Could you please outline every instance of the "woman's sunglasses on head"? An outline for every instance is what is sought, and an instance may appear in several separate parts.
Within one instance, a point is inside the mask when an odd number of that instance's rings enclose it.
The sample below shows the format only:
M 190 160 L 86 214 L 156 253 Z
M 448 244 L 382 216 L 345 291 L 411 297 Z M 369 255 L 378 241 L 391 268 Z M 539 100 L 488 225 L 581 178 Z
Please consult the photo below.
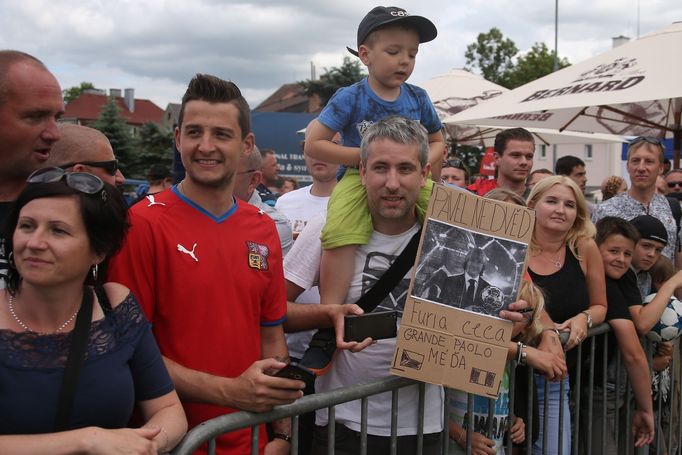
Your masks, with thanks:
M 464 169 L 464 166 L 463 161 L 457 158 L 451 158 L 449 159 L 444 160 L 442 167 L 444 168 L 451 167 L 455 168 Z
M 58 182 L 64 179 L 67 185 L 73 189 L 83 193 L 92 195 L 97 194 L 104 189 L 104 182 L 98 177 L 89 173 L 79 172 L 68 172 L 61 168 L 57 167 L 47 167 L 33 172 L 27 179 L 27 183 L 31 184 L 40 183 L 49 183 Z

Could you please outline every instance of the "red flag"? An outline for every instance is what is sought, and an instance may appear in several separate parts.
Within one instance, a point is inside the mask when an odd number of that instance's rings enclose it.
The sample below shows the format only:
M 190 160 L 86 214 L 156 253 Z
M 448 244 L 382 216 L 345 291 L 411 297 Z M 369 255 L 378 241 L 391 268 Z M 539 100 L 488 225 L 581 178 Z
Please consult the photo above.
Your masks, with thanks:
M 494 156 L 494 150 L 492 147 L 488 147 L 481 161 L 479 172 L 480 174 L 490 176 L 495 176 L 495 168 L 496 168 Z

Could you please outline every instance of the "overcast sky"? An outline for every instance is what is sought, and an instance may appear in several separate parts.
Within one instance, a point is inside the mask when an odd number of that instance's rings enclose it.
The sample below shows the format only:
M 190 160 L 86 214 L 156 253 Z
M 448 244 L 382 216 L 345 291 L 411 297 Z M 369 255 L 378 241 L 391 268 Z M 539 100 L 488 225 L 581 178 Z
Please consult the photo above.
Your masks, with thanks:
M 233 80 L 242 90 L 253 108 L 282 84 L 310 78 L 310 61 L 315 63 L 319 77 L 327 67 L 338 66 L 348 54 L 345 45 L 355 46 L 357 26 L 362 18 L 376 3 L 357 0 L 330 1 L 282 0 L 237 1 L 217 0 L 0 0 L 0 47 L 26 51 L 43 60 L 65 88 L 87 81 L 99 88 L 135 88 L 136 97 L 151 99 L 164 109 L 168 102 L 179 102 L 192 74 L 204 72 Z M 402 0 L 394 3 L 412 14 L 425 16 L 436 24 L 439 34 L 435 41 L 421 45 L 411 82 L 417 84 L 465 64 L 464 50 L 480 34 L 496 26 L 524 52 L 536 42 L 545 42 L 551 50 L 554 46 L 554 0 Z M 682 19 L 682 0 L 559 0 L 559 55 L 575 63 L 611 48 L 611 37 L 623 35 L 633 38 L 657 30 Z

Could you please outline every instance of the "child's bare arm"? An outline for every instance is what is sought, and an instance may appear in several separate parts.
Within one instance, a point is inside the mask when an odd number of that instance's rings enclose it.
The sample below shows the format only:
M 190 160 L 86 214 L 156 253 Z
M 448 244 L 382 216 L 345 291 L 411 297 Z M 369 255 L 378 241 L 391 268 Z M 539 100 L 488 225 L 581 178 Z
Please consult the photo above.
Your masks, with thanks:
M 677 288 L 682 287 L 682 271 L 679 271 L 661 286 L 653 300 L 646 305 L 635 305 L 629 307 L 632 318 L 639 334 L 644 335 L 649 332 L 660 319 L 662 313 L 671 297 Z
M 429 156 L 428 160 L 431 165 L 433 165 L 443 160 L 443 150 L 445 146 L 445 140 L 441 129 L 439 132 L 433 133 L 428 136 L 429 148 Z
M 306 135 L 304 147 L 304 152 L 311 157 L 322 161 L 353 166 L 358 166 L 360 159 L 360 149 L 356 147 L 347 147 L 332 142 L 332 138 L 337 133 L 315 119 L 310 122 L 306 129 Z
M 608 321 L 615 334 L 617 341 L 633 390 L 637 407 L 632 423 L 632 430 L 638 447 L 651 442 L 654 434 L 654 425 L 651 384 L 649 374 L 649 368 L 646 357 L 638 338 L 637 331 L 633 323 L 626 319 L 616 319 Z

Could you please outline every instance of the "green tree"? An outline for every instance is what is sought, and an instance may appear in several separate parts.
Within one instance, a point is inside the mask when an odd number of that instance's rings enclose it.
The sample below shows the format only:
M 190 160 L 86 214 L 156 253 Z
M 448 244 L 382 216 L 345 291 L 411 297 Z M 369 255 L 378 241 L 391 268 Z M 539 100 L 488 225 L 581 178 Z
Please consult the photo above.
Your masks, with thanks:
M 148 170 L 153 164 L 161 164 L 169 168 L 172 168 L 173 158 L 173 132 L 169 129 L 163 128 L 156 124 L 148 122 L 139 129 L 137 139 L 135 142 L 136 153 L 133 161 L 128 170 L 130 177 L 141 178 L 145 178 Z
M 480 166 L 485 151 L 486 150 L 480 147 L 465 145 L 455 145 L 451 140 L 449 144 L 451 152 L 450 153 L 459 157 L 464 163 L 470 171 L 470 177 L 472 177 L 479 172 Z
M 116 156 L 120 163 L 120 167 L 125 175 L 128 171 L 128 167 L 134 163 L 134 142 L 131 134 L 131 130 L 119 113 L 119 110 L 114 99 L 110 97 L 101 112 L 97 120 L 90 126 L 102 132 L 109 140 Z
M 527 53 L 518 57 L 516 63 L 508 76 L 509 88 L 512 89 L 542 77 L 553 72 L 555 51 L 549 51 L 545 43 L 535 43 Z M 558 63 L 559 69 L 569 66 L 570 64 L 566 58 L 559 58 Z
M 476 42 L 468 45 L 465 53 L 466 63 L 465 69 L 470 70 L 478 68 L 485 79 L 503 86 L 508 87 L 509 83 L 509 76 L 514 66 L 513 57 L 517 54 L 518 49 L 513 41 L 508 38 L 505 39 L 499 28 L 494 27 L 487 33 L 479 33 Z
M 64 102 L 68 104 L 68 103 L 77 98 L 87 89 L 95 89 L 95 86 L 90 82 L 81 82 L 79 86 L 74 86 L 67 89 L 63 90 L 63 94 Z
M 325 73 L 321 75 L 319 80 L 307 80 L 298 82 L 303 86 L 307 96 L 319 95 L 322 106 L 325 106 L 330 98 L 339 88 L 351 85 L 365 77 L 366 75 L 359 60 L 352 60 L 348 57 L 344 57 L 342 65 L 339 67 L 325 68 Z

